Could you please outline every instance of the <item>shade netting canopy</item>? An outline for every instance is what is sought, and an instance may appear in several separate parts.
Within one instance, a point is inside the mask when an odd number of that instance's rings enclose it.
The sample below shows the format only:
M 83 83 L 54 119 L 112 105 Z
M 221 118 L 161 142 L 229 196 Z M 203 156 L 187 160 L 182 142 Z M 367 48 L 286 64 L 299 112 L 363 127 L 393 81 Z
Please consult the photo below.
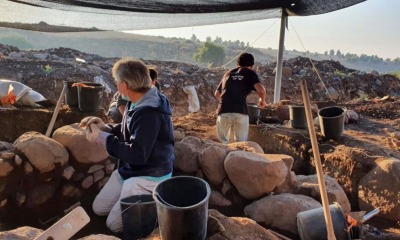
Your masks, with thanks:
M 307 16 L 327 13 L 348 7 L 366 0 L 0 0 L 0 23 L 19 23 L 36 24 L 40 22 L 44 22 L 50 25 L 86 28 L 95 28 L 103 30 L 136 30 L 217 24 L 274 18 L 280 17 L 282 7 L 291 16 Z

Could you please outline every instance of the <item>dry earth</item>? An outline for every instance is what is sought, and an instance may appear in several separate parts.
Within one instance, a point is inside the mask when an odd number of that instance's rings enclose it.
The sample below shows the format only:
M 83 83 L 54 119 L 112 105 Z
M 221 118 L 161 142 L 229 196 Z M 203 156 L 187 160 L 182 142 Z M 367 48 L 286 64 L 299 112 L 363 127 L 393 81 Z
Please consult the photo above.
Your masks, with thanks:
M 377 157 L 381 156 L 388 157 L 400 158 L 400 140 L 393 138 L 389 133 L 400 130 L 400 98 L 390 98 L 383 101 L 371 100 L 361 100 L 342 103 L 326 102 L 318 102 L 318 107 L 324 107 L 334 105 L 339 105 L 354 110 L 359 114 L 360 118 L 357 123 L 346 124 L 344 134 L 346 137 L 336 142 L 332 140 L 324 141 L 317 130 L 317 134 L 320 143 L 335 147 L 341 144 L 356 149 L 364 149 L 367 157 Z M 216 115 L 212 112 L 208 114 L 204 113 L 194 113 L 181 117 L 174 118 L 175 129 L 180 129 L 188 135 L 196 136 L 200 138 L 207 139 L 216 140 L 215 127 Z M 400 221 L 392 222 L 376 217 L 370 220 L 363 228 L 366 233 L 364 239 L 400 239 Z M 265 111 L 264 115 L 275 111 L 273 106 L 269 106 Z M 325 150 L 321 148 L 321 154 Z M 288 131 L 292 131 L 289 126 Z M 309 141 L 307 138 L 303 140 Z
M 400 130 L 400 98 L 395 96 L 399 89 L 400 81 L 389 75 L 366 74 L 345 68 L 337 62 L 331 61 L 322 61 L 316 64 L 322 75 L 330 79 L 334 78 L 336 73 L 342 79 L 340 87 L 336 87 L 334 83 L 328 86 L 332 87 L 331 93 L 339 98 L 335 101 L 314 102 L 319 108 L 336 105 L 345 107 L 358 113 L 360 117 L 359 122 L 345 125 L 344 138 L 336 142 L 324 140 L 317 130 L 319 142 L 323 145 L 330 145 L 326 148 L 321 148 L 321 153 L 342 145 L 363 150 L 366 158 L 375 156 L 400 158 L 400 140 L 393 137 L 391 133 Z M 91 55 L 70 49 L 55 49 L 39 52 L 21 51 L 13 47 L 0 45 L 0 78 L 6 78 L 21 82 L 35 89 L 49 99 L 57 99 L 64 80 L 83 81 L 91 81 L 95 77 L 102 76 L 105 83 L 110 86 L 112 92 L 116 90 L 109 71 L 115 59 L 108 59 L 95 55 Z M 162 80 L 164 92 L 169 98 L 174 108 L 174 127 L 185 134 L 218 141 L 215 135 L 215 125 L 216 117 L 213 111 L 216 106 L 216 101 L 212 96 L 213 91 L 223 73 L 224 69 L 202 69 L 196 66 L 171 62 L 146 62 L 157 66 Z M 298 79 L 307 78 L 313 101 L 322 99 L 318 94 L 323 89 L 318 87 L 318 79 L 312 72 L 308 60 L 297 58 L 285 62 L 282 98 L 294 100 L 299 100 Z M 10 121 L 2 121 L 1 129 L 3 130 L 2 139 L 11 142 L 16 139 L 15 132 L 6 131 L 15 127 L 21 134 L 25 131 L 33 130 L 44 132 L 47 128 L 35 129 L 39 126 L 43 126 L 43 122 L 49 122 L 51 111 L 44 109 L 36 109 L 31 112 L 18 111 L 17 108 L 10 117 Z M 400 222 L 388 222 L 377 217 L 368 222 L 369 226 L 364 228 L 368 233 L 365 239 L 400 239 Z M 287 108 L 277 105 L 270 105 L 261 115 L 266 120 L 283 127 L 287 125 L 285 121 L 289 119 Z M 195 85 L 197 89 L 202 108 L 201 112 L 187 114 L 187 97 L 182 91 L 182 86 Z M 269 93 L 269 102 L 271 102 L 273 85 L 272 73 L 274 66 L 258 66 L 257 70 Z M 83 115 L 71 115 L 69 108 L 63 108 L 55 128 L 78 121 Z M 111 96 L 104 96 L 103 107 L 107 107 Z M 76 58 L 86 59 L 86 63 L 76 62 Z M 43 71 L 46 65 L 51 66 L 51 71 Z M 305 138 L 300 140 L 309 145 L 309 140 Z M 96 233 L 91 228 L 84 233 Z M 25 119 L 30 119 L 23 124 L 17 124 Z M 40 116 L 36 118 L 29 118 L 36 114 Z M 386 94 L 393 97 L 383 98 Z M 100 218 L 97 223 L 105 220 Z M 288 132 L 294 129 L 287 128 Z M 374 231 L 382 234 L 374 234 Z

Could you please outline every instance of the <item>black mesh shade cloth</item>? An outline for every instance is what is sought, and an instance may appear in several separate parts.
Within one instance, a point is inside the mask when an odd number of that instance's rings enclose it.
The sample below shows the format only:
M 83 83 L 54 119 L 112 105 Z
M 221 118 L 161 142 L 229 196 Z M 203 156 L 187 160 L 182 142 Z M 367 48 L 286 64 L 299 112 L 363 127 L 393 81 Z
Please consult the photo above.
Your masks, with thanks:
M 0 0 L 0 24 L 9 23 L 24 23 L 33 24 L 44 22 L 51 25 L 86 28 L 95 28 L 105 30 L 134 30 L 204 25 L 257 20 L 280 17 L 281 8 L 285 8 L 289 16 L 304 16 L 322 14 L 345 8 L 366 0 L 185 0 L 68 0 Z

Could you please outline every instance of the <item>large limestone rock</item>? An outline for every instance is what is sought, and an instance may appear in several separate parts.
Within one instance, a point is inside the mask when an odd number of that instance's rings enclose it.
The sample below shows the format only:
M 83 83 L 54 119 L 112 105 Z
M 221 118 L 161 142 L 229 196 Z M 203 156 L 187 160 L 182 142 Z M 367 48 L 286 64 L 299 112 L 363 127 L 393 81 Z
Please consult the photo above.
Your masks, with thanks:
M 181 141 L 182 143 L 186 143 L 191 144 L 197 147 L 201 147 L 202 143 L 201 139 L 197 137 L 191 136 L 188 136 L 184 137 Z
M 31 240 L 37 238 L 41 233 L 42 235 L 43 230 L 38 229 L 26 226 L 27 227 L 21 227 L 13 230 L 2 232 L 0 232 L 0 239 L 19 240 Z
M 296 218 L 298 213 L 301 212 L 321 207 L 321 204 L 317 201 L 307 196 L 302 195 L 298 195 L 287 193 L 283 193 L 283 194 L 268 196 L 260 200 L 256 201 L 249 205 L 245 207 L 244 211 L 245 215 L 250 216 L 250 218 L 256 221 L 267 225 L 273 227 L 283 230 L 289 231 L 295 234 L 298 234 L 297 227 L 297 222 Z
M 395 221 L 399 221 L 400 217 L 400 160 L 392 158 L 394 159 L 389 159 L 378 162 L 376 167 L 361 179 L 358 186 L 359 206 L 361 210 L 370 211 L 376 208 L 380 208 L 382 217 Z
M 215 239 L 233 240 L 237 239 L 248 240 L 271 240 L 276 239 L 268 230 L 259 225 L 251 219 L 242 217 L 227 217 L 215 210 L 211 209 L 209 212 L 209 216 L 214 218 L 222 225 L 225 230 L 210 237 L 209 239 Z
M 199 149 L 197 146 L 190 143 L 184 142 L 183 143 L 182 141 L 175 144 L 175 156 L 174 167 L 178 169 L 188 173 L 195 172 L 200 168 L 199 163 Z
M 286 176 L 285 180 L 282 184 L 278 186 L 274 189 L 274 193 L 294 193 L 296 189 L 297 179 L 297 177 L 294 171 L 290 171 L 290 173 Z
M 218 206 L 222 207 L 231 206 L 232 204 L 232 202 L 224 197 L 220 192 L 213 190 L 212 189 L 209 201 L 209 204 L 212 206 Z
M 258 153 L 259 153 L 263 154 L 264 152 L 260 145 L 258 143 L 250 141 L 246 141 L 242 142 L 237 142 L 228 144 L 228 147 L 249 152 Z
M 327 194 L 328 195 L 329 205 L 336 201 L 340 205 L 345 212 L 351 212 L 351 206 L 349 201 L 343 189 L 334 178 L 324 175 Z M 306 195 L 313 198 L 317 200 L 321 200 L 320 192 L 317 175 L 311 175 L 307 176 L 301 175 L 297 175 L 297 185 L 296 183 L 298 189 L 295 193 Z
M 291 171 L 294 161 L 293 157 L 292 157 L 288 155 L 280 154 L 264 154 L 270 159 L 281 159 L 285 164 L 288 170 L 286 177 L 283 183 L 278 186 L 277 187 L 274 191 L 275 192 L 283 193 L 284 192 L 291 192 L 295 187 L 296 176 L 295 173 Z
M 25 226 L 26 227 L 22 227 L 12 230 L 8 231 L 0 232 L 0 239 L 5 240 L 31 240 L 35 239 L 40 236 L 43 232 L 43 230 L 34 228 L 33 227 Z M 81 238 L 78 239 L 80 240 L 120 240 L 120 238 L 115 237 L 102 234 L 97 234 L 95 235 L 91 235 Z
M 16 152 L 20 152 L 27 157 L 30 163 L 41 173 L 49 172 L 53 170 L 56 164 L 64 165 L 68 162 L 69 156 L 67 151 L 60 143 L 37 132 L 27 132 L 20 136 L 14 143 L 14 145 Z
M 79 240 L 119 240 L 121 239 L 113 236 L 112 236 L 101 234 L 94 234 L 92 235 L 87 236 L 85 237 L 77 239 Z
M 86 138 L 84 129 L 80 128 L 78 123 L 74 123 L 76 124 L 67 125 L 57 129 L 53 134 L 52 138 L 63 145 L 63 146 L 69 150 L 74 159 L 80 163 L 97 163 L 102 161 L 109 157 L 105 149 L 97 144 L 90 143 Z
M 224 167 L 224 161 L 227 154 L 226 150 L 220 147 L 216 146 L 211 146 L 204 149 L 200 152 L 199 159 L 199 163 L 202 170 L 205 175 L 211 184 L 217 185 L 222 183 L 226 176 L 226 173 Z
M 253 220 L 248 218 L 240 217 L 227 217 L 223 215 L 213 208 L 208 211 L 207 234 L 206 240 L 277 240 L 277 237 L 270 232 L 266 229 L 259 225 Z M 147 237 L 143 240 L 161 240 L 159 229 L 158 227 Z
M 12 165 L 10 160 L 7 160 L 0 158 L 0 177 L 4 177 L 8 176 L 10 172 L 14 169 L 13 165 Z
M 272 191 L 277 186 L 281 185 L 284 181 L 288 173 L 288 169 L 282 159 L 278 158 L 268 158 L 268 155 L 264 154 L 259 154 L 242 151 L 232 151 L 227 156 L 224 163 L 224 166 L 230 180 L 242 196 L 248 199 L 254 199 L 260 197 L 265 194 Z

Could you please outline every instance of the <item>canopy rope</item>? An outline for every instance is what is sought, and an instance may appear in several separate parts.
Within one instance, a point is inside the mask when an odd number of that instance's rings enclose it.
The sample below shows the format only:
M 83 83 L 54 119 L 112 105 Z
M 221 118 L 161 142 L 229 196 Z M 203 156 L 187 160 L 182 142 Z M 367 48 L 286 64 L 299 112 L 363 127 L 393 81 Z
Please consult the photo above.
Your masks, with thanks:
M 229 64 L 240 56 L 240 54 L 241 54 L 247 51 L 247 49 L 248 49 L 254 45 L 254 43 L 256 43 L 265 33 L 269 31 L 269 30 L 278 20 L 277 18 L 265 31 L 250 44 L 243 50 L 229 61 L 223 65 L 217 68 L 224 68 Z
M 318 70 L 315 66 L 307 51 L 294 26 L 290 20 L 289 18 L 288 18 L 291 25 L 299 41 L 303 48 L 304 52 L 306 52 L 307 53 L 307 57 L 310 62 L 312 65 L 313 69 L 316 73 L 318 77 L 318 78 L 321 82 L 322 83 L 324 88 L 325 88 L 326 92 L 331 100 L 333 100 L 333 99 L 328 90 L 320 75 Z

